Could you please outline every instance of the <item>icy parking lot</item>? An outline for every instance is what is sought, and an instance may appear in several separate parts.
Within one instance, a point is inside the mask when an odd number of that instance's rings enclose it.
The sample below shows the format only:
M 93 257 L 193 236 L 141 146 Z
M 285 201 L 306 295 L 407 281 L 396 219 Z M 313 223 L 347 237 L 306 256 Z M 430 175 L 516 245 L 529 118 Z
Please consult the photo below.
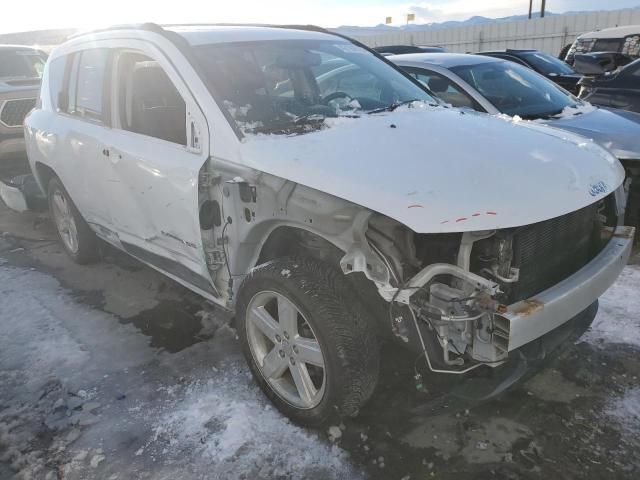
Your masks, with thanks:
M 0 207 L 0 350 L 0 478 L 59 479 L 203 478 L 224 479 L 422 479 L 639 478 L 640 462 L 640 265 L 629 265 L 613 288 L 603 297 L 594 327 L 576 344 L 525 385 L 483 404 L 470 404 L 441 397 L 442 378 L 426 378 L 427 392 L 416 391 L 412 377 L 413 359 L 391 349 L 385 352 L 381 388 L 359 417 L 325 431 L 303 429 L 289 423 L 262 396 L 244 364 L 228 316 L 153 271 L 110 250 L 104 262 L 84 268 L 70 263 L 58 245 L 45 215 L 16 215 Z

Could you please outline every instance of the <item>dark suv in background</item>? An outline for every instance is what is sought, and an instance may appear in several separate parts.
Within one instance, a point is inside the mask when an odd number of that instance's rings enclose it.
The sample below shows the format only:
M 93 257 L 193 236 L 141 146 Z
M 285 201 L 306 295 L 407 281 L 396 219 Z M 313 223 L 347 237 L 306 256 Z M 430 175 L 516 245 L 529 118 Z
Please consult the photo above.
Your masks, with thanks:
M 39 50 L 24 46 L 7 46 L 0 45 L 0 160 L 11 157 L 24 155 L 24 138 L 22 128 L 24 119 L 28 113 L 35 105 L 39 90 L 41 77 L 47 57 L 45 53 Z

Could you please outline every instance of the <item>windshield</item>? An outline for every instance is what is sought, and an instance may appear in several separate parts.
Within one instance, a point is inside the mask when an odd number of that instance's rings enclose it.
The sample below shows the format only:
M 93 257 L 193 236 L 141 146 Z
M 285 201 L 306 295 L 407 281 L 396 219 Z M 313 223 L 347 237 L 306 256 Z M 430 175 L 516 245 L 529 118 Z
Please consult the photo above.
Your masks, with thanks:
M 554 74 L 568 75 L 576 73 L 570 66 L 563 61 L 546 53 L 538 52 L 525 52 L 521 54 L 525 59 L 529 63 L 537 70 L 545 75 Z
M 45 60 L 39 53 L 29 50 L 0 50 L 0 78 L 7 79 L 41 78 L 44 66 Z
M 511 62 L 503 61 L 498 61 L 466 66 L 453 67 L 450 69 L 477 90 L 501 112 L 513 116 L 517 115 L 526 119 L 532 119 L 552 116 L 560 113 L 566 107 L 578 105 L 578 100 L 555 84 L 528 68 Z
M 305 41 L 297 40 L 250 42 L 201 46 L 195 50 L 214 95 L 244 133 L 301 133 L 323 127 L 325 118 L 347 115 L 354 117 L 417 100 L 436 102 L 424 90 L 373 54 L 353 44 L 338 40 Z

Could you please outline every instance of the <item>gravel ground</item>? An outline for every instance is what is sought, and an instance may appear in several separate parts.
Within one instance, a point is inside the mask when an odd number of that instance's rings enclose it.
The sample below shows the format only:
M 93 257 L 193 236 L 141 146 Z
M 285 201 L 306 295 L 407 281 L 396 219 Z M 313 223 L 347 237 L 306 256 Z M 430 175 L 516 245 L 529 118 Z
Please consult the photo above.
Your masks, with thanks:
M 455 479 L 584 479 L 637 479 L 640 473 L 640 288 L 640 266 L 631 264 L 602 300 L 598 316 L 591 330 L 531 380 L 493 400 L 478 404 L 461 402 L 443 395 L 450 385 L 442 377 L 425 377 L 426 390 L 416 391 L 412 377 L 413 359 L 392 348 L 384 350 L 382 380 L 377 393 L 359 417 L 325 430 L 302 429 L 288 422 L 264 400 L 243 362 L 229 316 L 164 277 L 117 252 L 106 250 L 104 262 L 83 268 L 71 263 L 58 245 L 46 214 L 17 214 L 0 208 L 0 478 L 67 479 L 272 479 Z

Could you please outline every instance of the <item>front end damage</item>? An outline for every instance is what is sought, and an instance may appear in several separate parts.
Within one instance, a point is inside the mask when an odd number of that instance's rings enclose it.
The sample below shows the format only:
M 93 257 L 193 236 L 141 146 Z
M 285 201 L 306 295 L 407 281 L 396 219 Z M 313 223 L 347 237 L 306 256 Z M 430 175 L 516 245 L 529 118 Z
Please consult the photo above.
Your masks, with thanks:
M 459 233 L 417 234 L 391 219 L 376 214 L 369 218 L 362 238 L 356 238 L 352 247 L 340 261 L 344 273 L 361 271 L 376 284 L 378 292 L 388 304 L 389 314 L 385 320 L 394 337 L 423 356 L 431 372 L 462 374 L 483 365 L 495 367 L 506 362 L 511 353 L 561 327 L 594 305 L 598 298 L 615 280 L 627 261 L 633 241 L 634 228 L 616 225 L 620 214 L 613 194 L 593 204 L 571 213 L 545 221 L 514 228 Z

